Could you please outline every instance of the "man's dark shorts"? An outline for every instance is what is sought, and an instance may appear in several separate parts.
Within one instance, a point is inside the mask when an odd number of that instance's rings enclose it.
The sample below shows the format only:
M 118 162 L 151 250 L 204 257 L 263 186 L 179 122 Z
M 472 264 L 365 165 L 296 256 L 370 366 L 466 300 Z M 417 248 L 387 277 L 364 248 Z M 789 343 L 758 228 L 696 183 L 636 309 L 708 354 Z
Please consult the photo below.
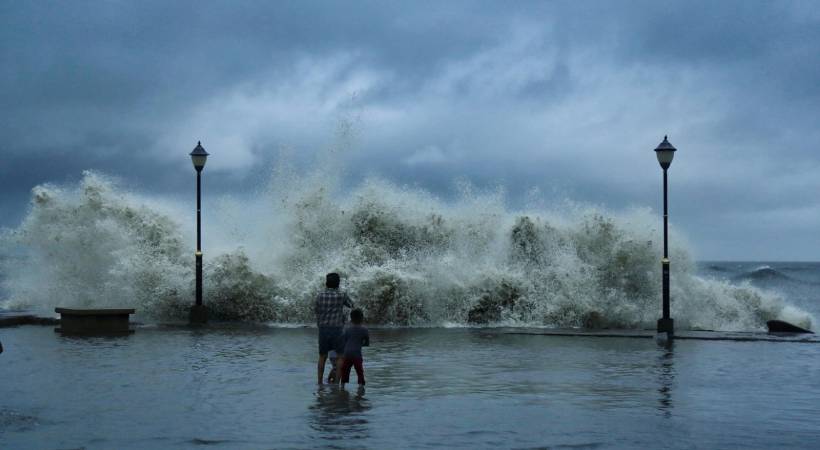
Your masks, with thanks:
M 319 327 L 319 354 L 327 354 L 329 351 L 334 350 L 339 354 L 343 353 L 343 349 L 340 337 L 341 337 L 343 331 L 343 327 Z

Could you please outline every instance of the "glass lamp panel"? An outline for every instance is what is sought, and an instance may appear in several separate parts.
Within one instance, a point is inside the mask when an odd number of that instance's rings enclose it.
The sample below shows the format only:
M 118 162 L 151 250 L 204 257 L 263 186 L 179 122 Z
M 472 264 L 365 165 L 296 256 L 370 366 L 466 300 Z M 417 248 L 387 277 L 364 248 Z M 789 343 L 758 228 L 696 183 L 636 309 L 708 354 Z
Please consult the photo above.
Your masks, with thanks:
M 207 155 L 191 155 L 191 157 L 194 167 L 198 169 L 202 169 L 206 163 Z
M 664 164 L 671 164 L 674 156 L 674 150 L 662 150 L 660 151 L 656 151 L 656 155 L 659 163 L 663 165 Z

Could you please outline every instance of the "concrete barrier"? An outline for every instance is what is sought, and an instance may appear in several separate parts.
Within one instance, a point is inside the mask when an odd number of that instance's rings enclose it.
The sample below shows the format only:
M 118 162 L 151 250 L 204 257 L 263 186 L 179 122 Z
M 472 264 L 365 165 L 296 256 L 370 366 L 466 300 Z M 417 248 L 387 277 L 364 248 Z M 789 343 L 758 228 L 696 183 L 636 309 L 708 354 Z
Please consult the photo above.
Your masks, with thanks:
M 17 315 L 11 316 L 0 317 L 0 328 L 7 327 L 13 327 L 23 325 L 59 325 L 60 320 L 55 318 L 41 317 L 30 315 Z

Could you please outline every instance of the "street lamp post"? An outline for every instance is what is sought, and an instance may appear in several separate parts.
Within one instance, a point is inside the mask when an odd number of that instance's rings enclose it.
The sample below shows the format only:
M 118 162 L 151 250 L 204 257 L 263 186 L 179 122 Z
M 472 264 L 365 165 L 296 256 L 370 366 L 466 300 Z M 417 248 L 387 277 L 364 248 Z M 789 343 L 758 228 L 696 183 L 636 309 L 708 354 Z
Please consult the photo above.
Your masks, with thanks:
M 196 279 L 196 297 L 195 304 L 192 306 L 189 319 L 191 323 L 203 323 L 207 322 L 207 309 L 202 302 L 202 262 L 201 239 L 201 174 L 206 162 L 208 154 L 201 145 L 200 141 L 190 154 L 192 162 L 197 173 L 197 235 L 195 259 Z
M 670 166 L 673 159 L 676 149 L 667 139 L 666 135 L 664 139 L 655 150 L 658 161 L 663 170 L 663 200 L 664 208 L 663 213 L 664 235 L 664 244 L 662 264 L 662 285 L 663 307 L 663 317 L 657 321 L 657 333 L 666 333 L 669 338 L 673 337 L 674 331 L 674 322 L 670 315 L 670 289 L 669 285 L 670 277 L 670 264 L 668 256 L 668 212 L 667 189 L 667 170 Z

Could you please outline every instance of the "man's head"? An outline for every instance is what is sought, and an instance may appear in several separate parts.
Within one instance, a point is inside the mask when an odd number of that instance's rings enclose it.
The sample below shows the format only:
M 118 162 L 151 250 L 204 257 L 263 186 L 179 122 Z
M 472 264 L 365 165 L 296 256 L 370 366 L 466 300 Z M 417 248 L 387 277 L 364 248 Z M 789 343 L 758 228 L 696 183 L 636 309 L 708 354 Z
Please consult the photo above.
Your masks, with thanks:
M 362 323 L 363 321 L 363 312 L 359 309 L 353 309 L 350 314 L 351 322 L 354 324 L 358 325 Z
M 326 276 L 326 287 L 329 288 L 335 289 L 339 287 L 340 283 L 340 277 L 338 273 L 328 273 Z

